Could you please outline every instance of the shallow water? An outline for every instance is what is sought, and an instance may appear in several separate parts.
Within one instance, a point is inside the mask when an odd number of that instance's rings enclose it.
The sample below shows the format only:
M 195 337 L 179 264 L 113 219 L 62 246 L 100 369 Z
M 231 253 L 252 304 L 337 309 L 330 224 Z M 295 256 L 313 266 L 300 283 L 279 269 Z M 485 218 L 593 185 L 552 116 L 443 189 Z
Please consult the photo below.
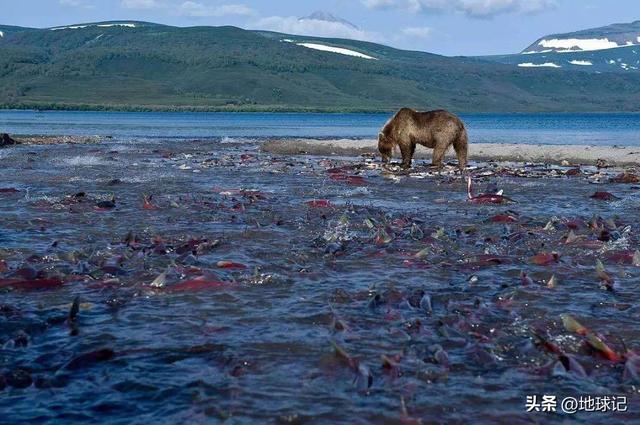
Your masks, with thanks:
M 2 110 L 0 114 L 0 130 L 11 134 L 48 135 L 89 135 L 112 136 L 120 138 L 222 138 L 226 137 L 245 138 L 291 137 L 322 138 L 375 138 L 379 130 L 389 118 L 390 114 L 230 113 L 133 113 L 111 112 L 20 111 Z M 462 118 L 466 123 L 472 143 L 577 144 L 640 146 L 640 114 L 462 114 Z
M 479 165 L 471 171 L 478 193 L 495 184 L 517 202 L 501 205 L 479 205 L 468 201 L 465 181 L 451 169 L 434 176 L 419 163 L 413 174 L 381 171 L 369 158 L 278 157 L 260 153 L 256 142 L 166 140 L 116 141 L 94 145 L 22 146 L 1 151 L 1 188 L 15 188 L 18 192 L 0 191 L 0 369 L 7 387 L 0 391 L 0 409 L 6 422 L 49 423 L 96 421 L 103 423 L 415 423 L 511 423 L 584 422 L 631 423 L 640 419 L 635 378 L 625 374 L 625 346 L 637 350 L 640 336 L 640 268 L 632 264 L 638 246 L 638 184 L 609 183 L 614 171 L 584 169 L 584 176 L 566 177 L 566 168 Z M 629 413 L 567 415 L 525 412 L 526 394 L 566 396 L 613 395 L 629 397 Z M 585 343 L 585 337 L 564 328 L 559 315 L 569 313 L 606 342 L 622 358 L 613 362 Z M 540 345 L 533 332 L 549 340 L 584 369 L 563 366 L 559 355 Z M 595 271 L 598 258 L 614 282 L 610 292 Z M 618 199 L 605 201 L 589 198 L 596 191 L 612 192 Z M 560 254 L 545 265 L 531 258 L 544 252 Z M 70 321 L 69 309 L 78 295 L 80 312 Z M 348 352 L 349 359 L 336 355 L 332 342 Z M 516 222 L 490 222 L 496 215 L 512 217 Z M 150 285 L 162 272 L 167 272 L 163 285 Z M 99 204 L 115 195 L 115 209 Z M 553 274 L 558 280 L 554 288 L 546 284 Z M 572 228 L 577 240 L 566 242 Z M 384 368 L 382 354 L 393 360 Z M 144 195 L 153 195 L 145 208 Z M 520 277 L 523 270 L 533 281 Z

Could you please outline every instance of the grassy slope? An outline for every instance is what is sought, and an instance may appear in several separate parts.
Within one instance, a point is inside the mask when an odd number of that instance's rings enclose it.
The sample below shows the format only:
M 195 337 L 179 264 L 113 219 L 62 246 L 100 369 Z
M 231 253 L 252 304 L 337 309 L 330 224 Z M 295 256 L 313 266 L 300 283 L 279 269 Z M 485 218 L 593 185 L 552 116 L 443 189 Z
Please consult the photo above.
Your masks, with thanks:
M 145 110 L 265 110 L 384 111 L 406 106 L 422 109 L 445 108 L 461 112 L 598 111 L 637 111 L 640 98 L 640 74 L 566 72 L 561 70 L 519 69 L 511 66 L 473 58 L 449 58 L 426 53 L 403 51 L 376 44 L 349 40 L 323 39 L 242 30 L 234 27 L 203 27 L 181 28 L 148 24 L 135 29 L 90 27 L 85 29 L 55 31 L 12 28 L 0 42 L 0 106 L 13 107 Z M 318 51 L 280 41 L 284 38 L 342 46 L 379 58 L 375 61 Z

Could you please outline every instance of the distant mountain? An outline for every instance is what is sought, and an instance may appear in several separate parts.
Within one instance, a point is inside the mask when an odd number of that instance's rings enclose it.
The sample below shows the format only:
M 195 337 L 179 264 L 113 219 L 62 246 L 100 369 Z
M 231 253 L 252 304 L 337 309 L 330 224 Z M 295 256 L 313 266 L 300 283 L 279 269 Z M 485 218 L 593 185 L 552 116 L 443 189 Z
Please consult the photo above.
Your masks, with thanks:
M 25 28 L 16 26 L 2 25 L 0 23 L 0 39 L 12 34 L 26 30 L 29 28 Z
M 482 57 L 482 59 L 520 67 L 537 68 L 561 68 L 565 70 L 576 70 L 595 73 L 620 72 L 621 73 L 640 72 L 640 21 L 627 24 L 615 24 L 603 27 L 563 34 L 550 35 L 541 38 L 518 54 Z
M 247 30 L 233 27 L 198 27 L 182 28 L 135 21 L 112 21 L 78 24 L 45 29 L 0 26 L 4 34 L 0 39 L 0 108 L 151 110 L 335 111 L 389 111 L 405 106 L 421 109 L 444 108 L 459 112 L 620 111 L 638 111 L 640 103 L 640 72 L 599 73 L 579 72 L 550 68 L 531 68 L 493 62 L 484 58 L 445 57 L 428 53 L 400 50 L 378 44 L 354 40 L 332 39 Z M 534 63 L 536 54 L 518 56 Z
M 299 18 L 300 21 L 311 20 L 322 21 L 329 22 L 338 23 L 350 28 L 355 29 L 360 29 L 356 25 L 344 19 L 335 16 L 330 13 L 322 11 L 316 11 L 308 16 Z
M 563 53 L 572 52 L 595 51 L 603 50 L 628 46 L 640 45 L 640 20 L 630 23 L 625 23 L 617 24 L 596 28 L 561 34 L 548 35 L 539 39 L 526 49 L 521 53 L 541 53 L 554 52 Z

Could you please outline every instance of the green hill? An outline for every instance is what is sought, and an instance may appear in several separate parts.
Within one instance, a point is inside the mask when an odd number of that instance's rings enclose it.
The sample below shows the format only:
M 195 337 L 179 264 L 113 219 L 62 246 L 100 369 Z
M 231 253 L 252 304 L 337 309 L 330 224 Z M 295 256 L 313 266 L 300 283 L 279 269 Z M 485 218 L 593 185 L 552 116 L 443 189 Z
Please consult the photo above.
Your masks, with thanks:
M 640 102 L 640 73 L 596 73 L 568 71 L 561 69 L 527 69 L 477 58 L 450 58 L 427 53 L 406 51 L 366 42 L 297 36 L 227 27 L 198 27 L 182 28 L 139 22 L 126 21 L 75 25 L 65 29 L 35 29 L 1 26 L 0 49 L 0 106 L 6 108 L 43 108 L 136 110 L 361 111 L 388 111 L 405 105 L 421 109 L 445 108 L 460 112 L 607 111 L 636 111 Z M 322 48 L 340 48 L 373 58 L 369 59 L 306 47 L 302 43 L 320 44 Z

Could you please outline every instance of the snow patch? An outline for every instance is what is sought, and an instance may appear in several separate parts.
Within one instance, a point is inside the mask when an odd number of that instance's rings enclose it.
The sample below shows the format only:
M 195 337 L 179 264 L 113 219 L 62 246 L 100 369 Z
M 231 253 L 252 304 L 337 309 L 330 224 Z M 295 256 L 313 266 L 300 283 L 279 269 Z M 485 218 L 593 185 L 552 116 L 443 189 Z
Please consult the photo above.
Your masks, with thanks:
M 546 53 L 554 51 L 551 49 L 544 49 L 546 50 L 536 51 L 529 51 L 520 53 L 526 55 L 531 54 Z
M 540 64 L 536 64 L 529 62 L 527 63 L 522 63 L 518 64 L 518 67 L 528 68 L 533 67 L 544 67 L 557 68 L 561 68 L 561 66 L 554 63 L 548 62 Z
M 600 39 L 544 39 L 538 43 L 542 47 L 554 49 L 564 49 L 558 52 L 575 52 L 576 50 L 583 51 L 591 51 L 602 50 L 621 47 L 617 43 L 606 38 Z
M 590 61 L 584 60 L 573 60 L 569 62 L 570 64 L 582 66 L 591 66 L 594 64 Z
M 109 23 L 107 24 L 96 24 L 78 25 L 61 27 L 51 28 L 50 31 L 55 31 L 69 29 L 81 29 L 89 27 L 99 27 L 104 28 L 113 27 L 117 27 L 136 28 L 136 24 L 132 23 Z
M 295 43 L 299 46 L 305 47 L 311 49 L 327 52 L 330 52 L 344 55 L 366 59 L 371 60 L 377 60 L 377 58 L 355 51 L 344 48 L 341 48 L 313 43 Z

